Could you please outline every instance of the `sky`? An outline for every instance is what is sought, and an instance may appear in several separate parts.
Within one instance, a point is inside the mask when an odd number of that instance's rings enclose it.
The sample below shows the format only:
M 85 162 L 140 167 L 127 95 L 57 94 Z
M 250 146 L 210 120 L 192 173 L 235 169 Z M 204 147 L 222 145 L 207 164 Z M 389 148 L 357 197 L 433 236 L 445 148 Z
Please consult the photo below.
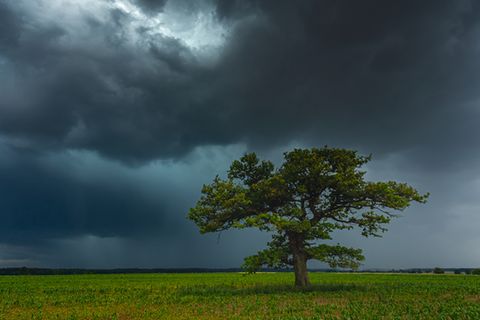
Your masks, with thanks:
M 431 195 L 427 205 L 412 205 L 390 224 L 383 238 L 361 238 L 359 231 L 335 233 L 333 241 L 365 249 L 366 260 L 362 268 L 480 267 L 480 2 L 473 0 L 364 0 L 302 0 L 0 0 L 0 266 L 115 268 L 239 267 L 245 257 L 264 247 L 270 235 L 253 230 L 235 230 L 201 236 L 186 214 L 199 198 L 202 185 L 211 182 L 216 175 L 224 176 L 231 162 L 249 151 L 280 164 L 283 152 L 296 148 L 331 146 L 354 149 L 374 157 L 367 167 L 367 179 L 404 181 Z

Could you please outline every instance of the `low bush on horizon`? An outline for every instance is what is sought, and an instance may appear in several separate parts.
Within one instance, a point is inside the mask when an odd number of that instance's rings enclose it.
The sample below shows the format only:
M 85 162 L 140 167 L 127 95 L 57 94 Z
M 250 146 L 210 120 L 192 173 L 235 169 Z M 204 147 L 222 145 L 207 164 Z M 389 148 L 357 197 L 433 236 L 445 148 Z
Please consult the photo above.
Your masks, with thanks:
M 20 319 L 76 319 L 80 320 L 101 319 L 131 320 L 136 319 L 355 319 L 480 319 L 480 278 L 466 275 L 335 273 L 321 273 L 311 272 L 312 287 L 305 289 L 292 287 L 293 273 L 263 273 L 247 276 L 237 273 L 189 274 L 135 274 L 47 276 L 0 276 L 0 320 Z
M 433 273 L 436 274 L 443 274 L 445 273 L 444 269 L 437 267 L 433 269 Z

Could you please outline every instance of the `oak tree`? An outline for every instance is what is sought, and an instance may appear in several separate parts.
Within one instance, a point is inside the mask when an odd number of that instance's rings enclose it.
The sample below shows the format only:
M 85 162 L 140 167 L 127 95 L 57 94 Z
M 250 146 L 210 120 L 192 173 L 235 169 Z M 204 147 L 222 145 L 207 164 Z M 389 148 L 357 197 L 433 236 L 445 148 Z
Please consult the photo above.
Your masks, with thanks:
M 272 239 L 267 248 L 250 257 L 245 258 L 244 268 L 253 272 L 264 266 L 277 268 L 293 266 L 295 274 L 295 285 L 302 287 L 309 285 L 307 260 L 314 259 L 327 263 L 332 267 L 349 268 L 356 269 L 364 259 L 361 249 L 321 243 L 322 240 L 331 240 L 332 233 L 336 230 L 348 230 L 358 227 L 364 237 L 379 236 L 386 230 L 385 225 L 402 210 L 408 207 L 413 201 L 421 203 L 427 202 L 428 193 L 423 195 L 409 185 L 392 181 L 382 182 L 365 181 L 365 171 L 361 170 L 362 166 L 370 160 L 370 156 L 363 156 L 352 150 L 324 147 L 323 148 L 299 149 L 284 153 L 284 163 L 276 169 L 271 161 L 260 161 L 255 153 L 250 153 L 231 163 L 226 180 L 217 176 L 210 185 L 203 185 L 201 197 L 194 208 L 190 209 L 188 217 L 198 225 L 201 233 L 217 232 L 233 228 L 243 228 L 252 227 L 272 233 Z

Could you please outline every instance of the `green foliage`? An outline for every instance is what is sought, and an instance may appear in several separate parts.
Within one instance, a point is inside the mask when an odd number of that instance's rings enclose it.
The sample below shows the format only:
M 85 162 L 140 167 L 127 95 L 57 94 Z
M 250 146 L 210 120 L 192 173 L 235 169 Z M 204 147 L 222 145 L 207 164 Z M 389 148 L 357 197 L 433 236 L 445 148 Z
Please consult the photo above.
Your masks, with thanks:
M 480 275 L 480 270 L 478 267 L 477 269 L 473 269 L 471 272 L 472 275 Z
M 222 231 L 231 228 L 243 228 L 252 227 L 273 233 L 273 241 L 269 243 L 268 249 L 261 251 L 256 255 L 246 258 L 244 266 L 248 271 L 254 271 L 263 266 L 278 267 L 293 265 L 295 259 L 314 259 L 322 261 L 333 267 L 356 268 L 364 258 L 360 249 L 347 248 L 337 245 L 318 244 L 318 240 L 330 240 L 332 231 L 359 228 L 363 236 L 380 236 L 386 229 L 385 225 L 413 202 L 425 203 L 429 194 L 422 195 L 409 185 L 392 181 L 382 182 L 372 182 L 364 180 L 365 172 L 360 168 L 370 160 L 370 156 L 362 156 L 351 150 L 323 147 L 325 148 L 299 149 L 284 153 L 284 163 L 276 169 L 270 161 L 262 161 L 253 153 L 247 154 L 232 163 L 226 179 L 215 178 L 212 184 L 203 186 L 202 195 L 195 207 L 190 209 L 188 217 L 198 225 L 202 233 Z
M 329 264 L 333 268 L 343 268 L 356 269 L 360 266 L 360 262 L 364 260 L 361 249 L 356 249 L 344 247 L 339 245 L 333 246 L 322 244 L 321 245 L 310 247 L 307 250 L 310 258 L 325 262 Z

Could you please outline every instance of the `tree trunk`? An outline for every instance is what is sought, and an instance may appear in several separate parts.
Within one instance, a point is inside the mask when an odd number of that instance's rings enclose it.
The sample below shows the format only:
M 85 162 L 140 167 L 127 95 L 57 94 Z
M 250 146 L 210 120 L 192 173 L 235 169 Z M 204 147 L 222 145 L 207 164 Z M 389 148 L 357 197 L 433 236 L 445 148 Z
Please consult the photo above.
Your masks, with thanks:
M 304 254 L 297 254 L 295 255 L 294 256 L 294 262 L 295 282 L 295 286 L 300 287 L 308 287 L 310 284 L 307 267 L 307 260 Z
M 295 277 L 295 286 L 300 287 L 308 287 L 310 284 L 307 267 L 307 256 L 305 252 L 304 247 L 303 238 L 296 236 L 298 237 L 289 237 L 290 242 L 290 246 L 293 257 L 293 262 Z

